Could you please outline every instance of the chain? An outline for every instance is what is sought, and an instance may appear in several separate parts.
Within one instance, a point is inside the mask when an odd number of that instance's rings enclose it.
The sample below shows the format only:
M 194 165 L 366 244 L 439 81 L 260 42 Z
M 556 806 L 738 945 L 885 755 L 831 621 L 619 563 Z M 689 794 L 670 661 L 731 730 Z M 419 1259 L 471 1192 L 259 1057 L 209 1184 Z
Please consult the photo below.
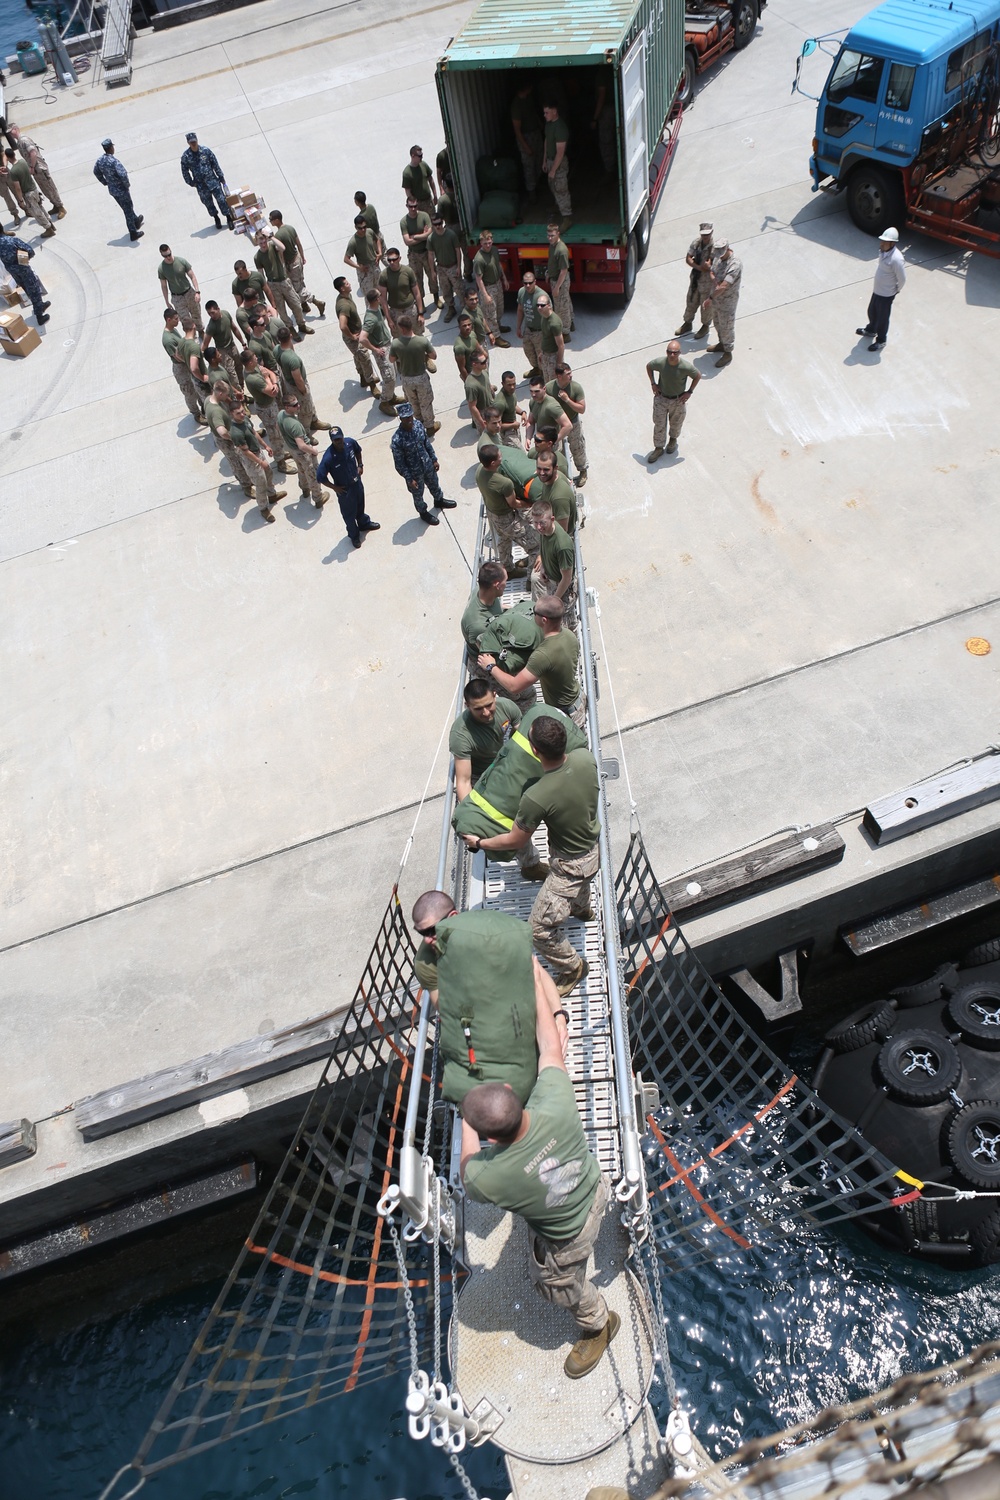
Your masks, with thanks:
M 410 1344 L 410 1367 L 411 1379 L 415 1380 L 419 1372 L 418 1345 L 416 1320 L 412 1295 L 405 1259 L 394 1220 L 389 1218 L 388 1225 L 396 1257 L 403 1289 Z
M 676 1400 L 677 1394 L 666 1336 L 666 1320 L 662 1297 L 662 1291 L 656 1265 L 655 1250 L 650 1248 L 653 1262 L 651 1271 L 646 1261 L 643 1249 L 638 1240 L 635 1219 L 629 1217 L 628 1232 L 634 1259 L 654 1326 L 652 1332 L 654 1354 L 660 1365 L 662 1376 L 672 1405 Z M 648 1228 L 647 1243 L 653 1247 L 653 1233 L 648 1204 L 642 1217 L 646 1219 Z
M 432 1293 L 434 1314 L 434 1383 L 441 1382 L 441 1322 L 440 1213 L 440 1182 L 435 1178 L 433 1185 L 433 1289 Z
M 449 1451 L 448 1455 L 449 1460 L 470 1500 L 481 1500 L 462 1463 L 455 1454 Z

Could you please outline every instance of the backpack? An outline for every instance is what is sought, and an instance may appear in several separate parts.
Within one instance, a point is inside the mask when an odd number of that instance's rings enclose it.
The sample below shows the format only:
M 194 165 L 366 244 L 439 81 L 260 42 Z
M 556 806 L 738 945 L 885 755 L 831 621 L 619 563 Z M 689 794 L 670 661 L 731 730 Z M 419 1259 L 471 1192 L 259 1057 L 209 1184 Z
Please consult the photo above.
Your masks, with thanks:
M 503 671 L 514 676 L 524 667 L 533 651 L 542 641 L 542 631 L 533 618 L 533 601 L 528 598 L 491 621 L 479 639 L 479 652 L 494 656 Z

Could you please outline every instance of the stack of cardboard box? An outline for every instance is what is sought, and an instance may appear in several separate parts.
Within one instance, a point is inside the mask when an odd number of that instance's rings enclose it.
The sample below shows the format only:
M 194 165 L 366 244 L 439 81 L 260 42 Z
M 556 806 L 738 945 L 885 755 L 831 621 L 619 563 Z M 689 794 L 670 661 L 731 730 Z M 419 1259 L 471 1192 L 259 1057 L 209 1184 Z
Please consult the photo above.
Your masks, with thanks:
M 226 194 L 226 202 L 234 218 L 234 231 L 252 237 L 259 231 L 269 227 L 264 211 L 266 206 L 263 199 L 247 186 L 243 186 L 238 192 Z
M 0 313 L 0 351 L 7 354 L 23 357 L 40 345 L 40 338 L 36 329 L 28 327 L 21 313 L 13 309 Z

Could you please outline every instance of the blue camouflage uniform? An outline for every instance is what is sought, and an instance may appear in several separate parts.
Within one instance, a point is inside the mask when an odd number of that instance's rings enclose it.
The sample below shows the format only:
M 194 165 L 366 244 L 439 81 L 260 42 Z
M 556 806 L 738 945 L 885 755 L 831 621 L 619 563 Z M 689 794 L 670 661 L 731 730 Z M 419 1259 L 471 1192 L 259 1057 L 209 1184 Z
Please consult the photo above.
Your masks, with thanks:
M 364 485 L 359 469 L 362 456 L 361 447 L 355 439 L 345 436 L 343 449 L 339 451 L 332 441 L 320 461 L 317 471 L 317 481 L 332 488 L 339 487 L 344 491 L 337 496 L 340 509 L 350 540 L 357 542 L 362 531 L 372 529 L 371 518 L 366 514 Z
M 2 235 L 0 239 L 0 262 L 29 297 L 36 318 L 40 318 L 44 312 L 45 300 L 42 286 L 34 272 L 27 266 L 18 262 L 17 255 L 18 251 L 27 252 L 29 258 L 34 257 L 34 250 L 24 241 L 13 235 Z
M 139 219 L 135 212 L 131 196 L 129 179 L 125 167 L 115 156 L 105 153 L 98 160 L 93 168 L 95 177 L 108 188 L 109 192 L 122 209 L 130 235 L 137 235 L 139 228 Z
M 414 418 L 412 429 L 408 430 L 399 425 L 391 440 L 391 449 L 396 470 L 405 480 L 417 512 L 422 515 L 428 508 L 424 498 L 424 484 L 429 488 L 436 504 L 440 504 L 444 498 L 435 468 L 436 456 L 434 448 L 421 421 Z
M 214 152 L 201 144 L 196 152 L 189 146 L 181 156 L 181 171 L 185 183 L 195 187 L 204 206 L 213 217 L 221 215 L 231 221 L 232 213 L 225 200 L 224 175 Z

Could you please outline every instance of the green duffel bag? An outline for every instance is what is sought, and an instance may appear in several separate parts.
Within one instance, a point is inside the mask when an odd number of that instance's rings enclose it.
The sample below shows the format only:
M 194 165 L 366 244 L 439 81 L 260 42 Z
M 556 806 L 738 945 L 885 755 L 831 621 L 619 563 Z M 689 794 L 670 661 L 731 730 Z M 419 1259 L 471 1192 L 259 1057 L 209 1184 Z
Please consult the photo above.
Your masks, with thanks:
M 491 620 L 480 637 L 479 652 L 493 656 L 502 671 L 514 676 L 523 668 L 534 649 L 541 643 L 542 633 L 533 616 L 534 601 L 529 597 Z
M 513 482 L 518 499 L 525 499 L 525 489 L 531 479 L 535 478 L 537 472 L 535 458 L 529 458 L 524 449 L 507 444 L 501 444 L 499 449 L 501 457 L 501 472 Z
M 419 969 L 427 983 L 435 967 L 439 999 L 441 1055 L 444 1059 L 442 1097 L 457 1104 L 472 1086 L 493 1081 L 508 1083 L 524 1104 L 537 1078 L 536 1009 L 530 925 L 504 913 L 480 909 L 456 914 L 436 924 L 436 955 L 424 942 L 418 952 Z
M 460 835 L 487 838 L 510 830 L 524 791 L 536 782 L 542 773 L 538 759 L 530 745 L 528 731 L 536 719 L 543 716 L 554 718 L 563 725 L 567 735 L 567 752 L 588 746 L 586 736 L 559 708 L 541 703 L 526 711 L 519 727 L 505 743 L 493 761 L 476 782 L 468 797 L 458 804 L 452 819 L 454 830 Z M 489 852 L 489 859 L 504 862 L 515 859 L 516 850 Z
M 484 195 L 498 193 L 516 196 L 520 190 L 521 172 L 518 162 L 511 158 L 500 157 L 495 155 L 484 155 L 476 160 L 476 177 L 480 192 Z
M 518 196 L 514 193 L 493 191 L 483 195 L 479 205 L 478 220 L 480 228 L 493 230 L 513 228 L 518 221 Z

